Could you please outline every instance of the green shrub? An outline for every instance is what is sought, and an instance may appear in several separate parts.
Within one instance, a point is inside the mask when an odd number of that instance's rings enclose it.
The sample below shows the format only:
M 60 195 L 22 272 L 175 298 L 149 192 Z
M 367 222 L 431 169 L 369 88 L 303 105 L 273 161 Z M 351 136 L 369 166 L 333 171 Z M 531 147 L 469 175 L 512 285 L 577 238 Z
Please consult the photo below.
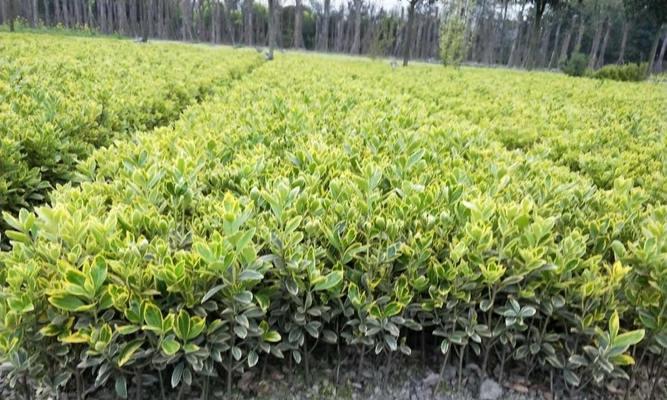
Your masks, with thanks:
M 195 392 L 225 380 L 229 389 L 236 378 L 263 359 L 279 363 L 288 356 L 308 372 L 310 359 L 323 348 L 391 359 L 392 354 L 410 355 L 415 332 L 426 331 L 446 361 L 475 360 L 487 374 L 510 364 L 525 376 L 553 373 L 555 384 L 582 387 L 627 377 L 631 346 L 640 345 L 661 357 L 666 348 L 664 306 L 667 296 L 667 209 L 634 183 L 631 169 L 600 190 L 587 175 L 560 165 L 546 152 L 510 151 L 496 139 L 491 127 L 519 126 L 523 133 L 537 125 L 546 138 L 560 137 L 565 148 L 578 148 L 581 140 L 564 132 L 580 130 L 601 144 L 619 134 L 598 128 L 604 124 L 623 132 L 630 123 L 637 135 L 648 136 L 664 110 L 654 101 L 628 119 L 629 106 L 608 101 L 621 88 L 598 88 L 595 81 L 575 85 L 568 77 L 500 71 L 456 71 L 427 67 L 387 74 L 385 65 L 288 55 L 255 70 L 226 92 L 190 109 L 174 124 L 98 150 L 78 167 L 80 187 L 65 186 L 53 192 L 52 205 L 7 217 L 14 249 L 0 255 L 0 356 L 12 385 L 28 384 L 44 393 L 72 390 L 78 381 L 85 389 L 114 388 L 122 398 L 136 377 L 177 389 L 193 386 Z M 627 99 L 647 95 L 633 88 Z M 565 111 L 540 113 L 538 107 Z
M 581 77 L 586 75 L 587 70 L 588 58 L 585 54 L 579 53 L 573 53 L 567 61 L 562 65 L 561 69 L 564 73 L 570 76 Z
M 445 66 L 460 66 L 464 59 L 468 48 L 465 35 L 466 27 L 465 21 L 457 15 L 451 15 L 441 23 L 440 32 L 440 52 L 441 60 Z
M 172 121 L 190 104 L 210 93 L 219 85 L 260 62 L 260 57 L 251 52 L 200 48 L 173 44 L 137 44 L 127 41 L 15 33 L 9 34 L 0 33 L 0 170 L 0 210 L 15 213 L 22 208 L 42 203 L 49 189 L 57 184 L 69 181 L 76 163 L 90 154 L 94 148 L 111 144 L 115 140 L 135 131 L 148 129 Z
M 598 79 L 605 79 L 629 82 L 636 82 L 646 80 L 648 76 L 648 63 L 642 63 L 640 64 L 610 65 L 607 65 L 592 73 L 592 77 Z

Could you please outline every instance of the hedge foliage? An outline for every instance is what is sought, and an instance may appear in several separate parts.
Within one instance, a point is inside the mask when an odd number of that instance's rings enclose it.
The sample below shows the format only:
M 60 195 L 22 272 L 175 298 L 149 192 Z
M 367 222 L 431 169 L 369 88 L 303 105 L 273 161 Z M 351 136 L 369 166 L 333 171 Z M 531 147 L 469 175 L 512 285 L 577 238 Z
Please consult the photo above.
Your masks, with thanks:
M 561 70 L 566 74 L 570 76 L 577 77 L 582 77 L 586 75 L 588 70 L 587 66 L 588 64 L 588 58 L 585 54 L 581 53 L 573 53 L 567 61 L 565 61 L 561 67 Z
M 260 359 L 275 360 L 290 357 L 307 369 L 314 349 L 337 343 L 365 354 L 411 354 L 411 332 L 425 331 L 437 339 L 445 362 L 474 357 L 486 371 L 512 363 L 527 374 L 553 372 L 558 384 L 581 388 L 626 375 L 635 361 L 628 350 L 639 342 L 638 356 L 663 357 L 667 347 L 667 209 L 650 185 L 645 189 L 642 169 L 625 169 L 608 186 L 597 186 L 594 172 L 577 170 L 542 148 L 539 139 L 509 147 L 509 138 L 544 134 L 544 141 L 559 139 L 568 150 L 580 146 L 578 133 L 589 133 L 592 145 L 601 147 L 627 124 L 635 123 L 637 137 L 656 133 L 660 103 L 642 102 L 636 86 L 597 86 L 547 74 L 481 70 L 449 70 L 420 66 L 394 71 L 382 63 L 288 55 L 260 67 L 221 95 L 188 110 L 177 123 L 97 151 L 78 168 L 81 187 L 63 186 L 52 194 L 53 205 L 7 218 L 14 250 L 0 255 L 0 351 L 12 382 L 55 392 L 82 382 L 92 388 L 111 387 L 122 397 L 139 377 L 161 383 L 165 390 L 194 386 L 206 392 L 210 382 L 225 378 L 229 389 L 242 371 L 256 367 Z M 641 86 L 644 97 L 660 97 Z M 627 109 L 634 100 L 647 107 Z
M 217 85 L 245 71 L 261 61 L 255 53 L 171 44 L 138 44 L 123 40 L 62 37 L 34 34 L 14 34 L 0 33 L 0 210 L 17 212 L 20 208 L 42 203 L 49 188 L 69 180 L 77 161 L 86 158 L 95 147 L 111 144 L 113 140 L 134 131 L 150 129 L 176 119 L 185 107 L 206 95 Z
M 607 65 L 593 72 L 591 76 L 596 79 L 621 81 L 628 82 L 637 82 L 646 80 L 649 76 L 648 72 L 649 68 L 647 63 L 643 63 L 639 64 L 609 65 Z

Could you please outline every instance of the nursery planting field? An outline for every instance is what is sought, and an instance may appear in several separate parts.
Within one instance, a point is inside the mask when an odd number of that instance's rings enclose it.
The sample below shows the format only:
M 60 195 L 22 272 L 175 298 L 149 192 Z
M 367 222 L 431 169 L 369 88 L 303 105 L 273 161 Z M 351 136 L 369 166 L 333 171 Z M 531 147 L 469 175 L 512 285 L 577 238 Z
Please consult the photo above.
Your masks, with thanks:
M 228 50 L 170 44 L 159 44 L 148 47 L 119 40 L 107 39 L 66 38 L 31 34 L 11 35 L 0 33 L 0 210 L 16 212 L 21 208 L 43 202 L 45 194 L 54 184 L 69 181 L 76 162 L 86 158 L 95 147 L 109 144 L 129 133 L 165 124 L 175 119 L 184 108 L 208 94 L 216 84 L 242 73 L 259 63 L 260 58 L 255 52 L 233 52 Z
M 76 176 L 76 184 L 60 186 L 49 193 L 51 204 L 17 212 L 10 202 L 5 217 L 12 249 L 0 254 L 0 354 L 8 382 L 21 389 L 57 392 L 108 388 L 122 397 L 134 396 L 137 382 L 169 392 L 183 388 L 206 395 L 216 386 L 232 390 L 243 371 L 292 359 L 293 370 L 309 378 L 311 365 L 326 348 L 335 364 L 341 353 L 377 359 L 387 370 L 398 357 L 418 357 L 423 331 L 429 352 L 441 352 L 440 362 L 456 365 L 467 356 L 500 382 L 508 368 L 520 368 L 527 377 L 553 376 L 559 386 L 574 391 L 591 389 L 617 378 L 626 379 L 650 359 L 662 364 L 667 348 L 667 137 L 667 90 L 661 85 L 602 82 L 550 74 L 418 65 L 395 70 L 385 63 L 326 56 L 287 54 L 260 65 L 257 53 L 152 44 L 138 50 L 129 42 L 80 41 L 78 49 L 31 63 L 35 51 L 49 52 L 43 36 L 17 39 L 21 46 L 2 54 L 0 94 L 18 99 L 0 111 L 1 137 L 18 164 L 28 164 L 33 151 L 11 151 L 12 146 L 32 146 L 76 155 L 61 180 Z M 97 108 L 95 93 L 107 94 L 109 125 L 94 124 L 96 112 L 64 105 L 50 112 L 38 100 L 40 91 Z M 59 76 L 72 87 L 53 81 L 32 81 L 30 91 L 15 84 L 18 66 L 28 75 L 61 67 L 73 75 Z M 184 111 L 174 123 L 149 130 L 163 119 L 207 90 L 206 99 Z M 77 127 L 87 122 L 98 129 L 47 130 L 49 115 Z M 103 59 L 118 55 L 128 67 L 89 61 L 88 55 Z M 37 115 L 26 123 L 20 115 Z

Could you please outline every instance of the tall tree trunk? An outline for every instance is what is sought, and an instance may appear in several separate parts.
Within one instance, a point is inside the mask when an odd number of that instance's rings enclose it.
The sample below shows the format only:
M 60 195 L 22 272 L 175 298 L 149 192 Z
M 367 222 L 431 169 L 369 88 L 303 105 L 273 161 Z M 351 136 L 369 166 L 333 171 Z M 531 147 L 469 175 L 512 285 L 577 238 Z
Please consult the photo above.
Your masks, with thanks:
M 31 8 L 32 26 L 33 28 L 37 27 L 38 21 L 38 0 L 32 0 L 31 4 Z
M 663 65 L 665 57 L 665 55 L 667 51 L 667 33 L 666 31 L 663 37 L 661 49 L 658 57 L 656 63 L 655 69 L 656 73 L 662 73 L 663 71 Z
M 657 50 L 662 33 L 665 24 L 663 24 L 658 30 L 653 41 L 649 55 L 648 63 L 649 69 L 649 73 L 653 73 L 655 71 L 657 63 L 656 60 L 656 56 Z
M 341 5 L 338 15 L 337 27 L 336 32 L 335 51 L 339 52 L 343 52 L 345 20 L 344 22 L 344 6 Z
M 303 13 L 302 0 L 296 0 L 295 3 L 294 28 L 293 47 L 298 49 L 303 48 Z
M 217 43 L 218 32 L 219 28 L 218 26 L 219 18 L 218 20 L 219 3 L 216 1 L 214 1 L 212 6 L 211 15 L 211 30 L 210 39 L 211 43 Z
M 510 54 L 508 60 L 507 66 L 511 67 L 515 66 L 517 57 L 519 52 L 519 44 L 521 41 L 525 24 L 523 20 L 523 15 L 525 4 L 526 3 L 522 3 L 522 7 L 517 20 L 517 32 L 514 38 L 513 43 L 511 47 Z
M 550 46 L 550 41 L 552 26 L 552 24 L 547 24 L 549 25 L 544 26 L 538 58 L 535 67 L 541 68 L 545 66 L 548 50 Z
M 500 30 L 497 41 L 498 43 L 498 47 L 497 52 L 495 58 L 495 63 L 499 64 L 503 63 L 505 56 L 504 45 L 504 41 L 506 33 L 507 19 L 507 12 L 509 0 L 503 0 L 503 7 L 502 20 L 500 26 Z
M 603 38 L 601 47 L 599 55 L 596 64 L 596 68 L 600 68 L 604 65 L 606 49 L 608 44 L 610 33 L 611 22 L 608 16 L 605 20 L 605 33 Z
M 187 41 L 192 39 L 192 32 L 191 17 L 190 10 L 191 12 L 190 4 L 189 0 L 181 0 L 180 2 L 182 18 L 182 40 Z
M 44 14 L 44 22 L 48 27 L 51 23 L 50 12 L 49 8 L 50 4 L 49 0 L 43 0 Z
M 591 69 L 595 68 L 596 65 L 598 52 L 599 50 L 602 31 L 604 28 L 604 22 L 600 21 L 597 26 L 594 36 L 589 55 L 589 59 L 588 68 Z
M 118 9 L 119 27 L 125 35 L 129 35 L 130 33 L 127 14 L 127 0 L 120 0 Z
M 439 49 L 439 29 L 440 23 L 439 12 L 439 8 L 436 6 L 435 11 L 434 22 L 432 26 L 432 37 L 433 39 L 431 45 L 430 53 L 432 58 L 437 56 Z
M 252 0 L 245 0 L 243 5 L 244 27 L 244 41 L 247 46 L 253 46 L 253 4 Z
M 6 14 L 9 22 L 9 26 L 10 32 L 14 32 L 15 30 L 15 21 L 17 12 L 16 11 L 16 7 L 15 0 L 7 0 Z
M 572 18 L 571 25 L 567 32 L 562 44 L 560 54 L 558 61 L 559 65 L 565 62 L 568 57 L 568 53 L 572 36 L 576 27 L 576 24 L 578 16 L 575 14 Z
M 89 20 L 87 3 L 90 3 L 87 1 L 81 0 L 82 23 L 82 25 L 84 25 L 90 27 Z
M 324 0 L 324 10 L 322 19 L 321 34 L 319 48 L 323 51 L 327 52 L 329 49 L 329 37 L 330 15 L 330 8 L 331 0 Z
M 55 0 L 54 3 L 54 17 L 55 19 L 54 24 L 56 25 L 62 23 L 62 13 L 59 0 Z
M 627 20 L 624 19 L 623 24 L 623 30 L 618 59 L 617 60 L 617 64 L 624 64 L 625 62 L 625 54 L 628 35 L 629 34 L 630 24 Z
M 68 5 L 68 1 L 66 0 L 62 0 L 62 8 L 63 17 L 65 26 L 69 27 L 70 25 L 70 18 Z M 61 0 L 55 0 L 57 1 L 61 1 Z
M 586 21 L 585 19 L 582 15 L 581 18 L 579 29 L 575 43 L 573 50 L 573 53 L 579 53 L 581 50 L 582 41 L 585 30 L 586 25 L 585 27 Z
M 223 9 L 224 25 L 230 42 L 234 45 L 236 45 L 236 38 L 234 30 L 233 21 L 231 16 L 232 14 L 232 10 L 234 7 L 233 0 L 226 0 L 224 10 Z
M 268 0 L 268 22 L 269 48 L 268 59 L 271 60 L 273 59 L 274 50 L 276 46 L 276 25 L 275 10 L 276 6 L 275 2 L 278 0 Z
M 74 0 L 72 6 L 76 23 L 76 25 L 82 25 L 83 23 L 82 18 L 82 14 L 79 1 L 78 0 Z
M 157 26 L 156 29 L 156 36 L 160 38 L 165 37 L 165 22 L 164 17 L 165 9 L 164 0 L 157 0 L 156 21 Z M 217 0 L 216 3 L 217 5 Z
M 129 7 L 129 24 L 132 35 L 137 36 L 138 34 L 138 28 L 137 5 L 137 0 L 130 0 Z
M 89 1 L 87 3 L 87 12 L 88 20 L 87 19 L 88 26 L 92 29 L 94 26 L 95 28 L 95 22 L 94 13 L 92 7 L 92 3 L 93 2 Z
M 143 11 L 143 16 L 141 26 L 142 24 L 142 42 L 147 43 L 150 35 L 150 22 L 151 16 L 152 0 L 144 0 L 143 2 L 144 6 L 142 7 Z
M 412 41 L 411 51 L 411 55 L 417 58 L 420 56 L 421 49 L 421 45 L 423 41 L 422 37 L 423 33 L 423 28 L 424 19 L 421 15 L 416 17 L 417 21 L 416 37 Z
M 532 32 L 529 42 L 528 53 L 526 59 L 526 64 L 529 69 L 535 67 L 538 61 L 538 42 L 540 38 L 540 34 L 542 27 L 542 20 L 546 6 L 546 2 L 536 2 L 535 7 L 535 12 L 533 21 Z
M 353 41 L 351 46 L 350 53 L 356 55 L 360 53 L 361 28 L 361 18 L 362 0 L 354 0 L 354 10 L 355 8 L 354 15 L 355 19 L 354 24 L 354 32 Z
M 559 19 L 556 30 L 553 48 L 547 67 L 550 69 L 554 68 L 557 57 L 558 51 L 562 21 L 563 20 Z
M 95 3 L 97 4 L 97 9 L 99 24 L 99 28 L 103 33 L 107 33 L 106 25 L 106 21 L 105 10 L 104 0 L 99 0 Z
M 425 59 L 429 57 L 430 45 L 431 37 L 432 11 L 430 5 L 429 5 L 426 12 L 424 16 L 423 29 L 423 36 L 420 42 L 420 51 L 418 56 L 422 59 Z
M 405 28 L 405 39 L 403 45 L 403 65 L 405 68 L 408 64 L 410 57 L 410 44 L 412 40 L 414 17 L 417 0 L 410 0 L 408 7 L 408 17 L 407 24 Z
M 522 68 L 527 68 L 529 59 L 531 55 L 531 49 L 533 40 L 534 26 L 535 22 L 533 17 L 532 19 L 526 21 L 526 27 L 524 31 L 521 44 L 519 48 L 520 51 L 516 66 Z

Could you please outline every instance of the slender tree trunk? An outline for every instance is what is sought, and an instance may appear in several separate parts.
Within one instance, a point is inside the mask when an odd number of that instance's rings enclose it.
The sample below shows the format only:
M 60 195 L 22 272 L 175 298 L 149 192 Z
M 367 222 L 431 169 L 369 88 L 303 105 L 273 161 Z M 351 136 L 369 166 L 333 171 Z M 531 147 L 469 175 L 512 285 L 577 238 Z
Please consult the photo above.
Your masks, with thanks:
M 153 0 L 144 0 L 143 14 L 142 25 L 142 42 L 147 43 L 150 35 L 150 27 L 151 11 Z
M 91 29 L 95 27 L 95 21 L 92 2 L 88 0 L 87 5 L 87 15 L 88 19 L 87 21 L 88 25 Z
M 232 14 L 232 9 L 234 6 L 233 1 L 227 0 L 223 11 L 224 21 L 225 21 L 224 25 L 226 28 L 229 39 L 232 44 L 236 46 L 236 38 L 234 30 L 233 21 L 231 16 Z
M 417 58 L 420 56 L 421 50 L 421 46 L 423 42 L 423 37 L 422 39 L 423 32 L 424 26 L 423 28 L 423 23 L 424 19 L 420 16 L 416 17 L 417 21 L 417 25 L 416 36 L 412 41 L 412 48 L 411 55 Z
M 244 0 L 244 35 L 245 36 L 244 41 L 247 46 L 253 46 L 253 0 Z
M 655 71 L 657 63 L 656 60 L 656 56 L 657 50 L 663 29 L 665 27 L 664 23 L 658 30 L 655 36 L 649 55 L 648 63 L 649 67 L 649 73 L 653 73 Z
M 526 59 L 526 64 L 529 69 L 531 69 L 535 67 L 538 61 L 537 49 L 540 36 L 542 20 L 544 11 L 546 5 L 542 3 L 537 3 L 535 6 L 535 12 L 533 22 L 532 30 L 532 34 L 529 40 L 529 46 L 528 53 Z
M 571 25 L 567 32 L 562 44 L 560 54 L 558 61 L 558 65 L 564 63 L 568 58 L 568 53 L 572 36 L 576 27 L 576 24 L 578 16 L 574 15 L 572 18 Z
M 656 68 L 655 66 L 656 73 L 662 73 L 663 71 L 663 65 L 665 57 L 665 55 L 667 51 L 667 31 L 663 37 L 661 49 L 658 58 L 656 62 Z
M 276 8 L 275 2 L 278 0 L 268 0 L 268 12 L 269 48 L 268 59 L 271 60 L 273 59 L 274 50 L 276 46 L 276 32 L 275 6 Z
M 619 56 L 617 60 L 617 64 L 624 64 L 625 62 L 625 54 L 628 35 L 629 34 L 630 24 L 627 20 L 624 20 L 623 25 L 623 30 L 621 42 L 620 47 Z
M 605 22 L 602 21 L 598 23 L 594 36 L 589 55 L 589 59 L 588 68 L 591 69 L 595 68 L 597 61 L 597 56 L 599 51 L 602 32 Z
M 515 66 L 517 56 L 520 51 L 518 47 L 520 42 L 523 35 L 524 26 L 525 24 L 523 20 L 523 15 L 525 4 L 526 3 L 522 3 L 522 8 L 519 14 L 517 21 L 517 32 L 514 38 L 507 64 L 510 67 Z
M 546 66 L 548 50 L 550 46 L 550 41 L 552 26 L 552 24 L 547 24 L 549 25 L 544 26 L 543 35 L 542 34 L 541 44 L 537 61 L 535 67 L 544 67 Z
M 361 28 L 361 16 L 362 0 L 354 0 L 354 32 L 353 41 L 351 47 L 350 53 L 356 55 L 360 53 Z
M 573 53 L 579 53 L 581 50 L 582 41 L 585 30 L 585 26 L 586 22 L 584 17 L 582 15 L 576 41 L 573 49 Z
M 339 52 L 343 52 L 344 38 L 344 31 L 345 27 L 344 14 L 344 9 L 342 5 L 338 16 L 336 36 L 335 51 Z
M 180 2 L 182 18 L 182 41 L 186 41 L 190 40 L 192 36 L 191 29 L 190 9 L 189 0 L 181 0 Z
M 420 42 L 420 47 L 419 58 L 425 59 L 429 57 L 430 48 L 431 34 L 432 14 L 431 7 L 429 6 L 426 13 L 424 17 L 423 30 L 423 36 Z
M 610 30 L 611 22 L 608 16 L 605 20 L 605 33 L 603 38 L 601 47 L 596 66 L 596 68 L 600 68 L 604 65 L 606 49 L 608 44 L 610 34 Z
M 130 33 L 127 14 L 127 0 L 120 0 L 119 2 L 120 6 L 118 7 L 119 25 L 120 28 L 125 35 L 129 35 Z
M 32 0 L 31 4 L 31 8 L 32 26 L 33 28 L 37 27 L 38 21 L 38 0 Z
M 282 32 L 283 32 L 282 25 L 282 6 L 279 0 L 275 0 L 274 18 L 275 26 L 275 38 L 276 46 L 281 49 L 285 47 Z
M 503 0 L 503 7 L 502 20 L 500 26 L 500 31 L 497 38 L 498 46 L 495 61 L 496 64 L 502 64 L 506 54 L 504 50 L 505 49 L 504 42 L 505 37 L 506 33 L 507 21 L 507 12 L 509 0 Z
M 303 13 L 302 0 L 296 0 L 295 3 L 294 28 L 293 47 L 298 49 L 303 48 Z
M 50 7 L 50 3 L 49 0 L 43 0 L 44 16 L 44 22 L 48 27 L 51 23 L 50 12 L 49 5 Z
M 164 15 L 164 0 L 157 0 L 156 7 L 157 7 L 156 12 L 156 37 L 162 38 L 165 36 Z
M 67 0 L 62 0 L 62 13 L 63 11 L 64 22 L 65 26 L 69 27 L 70 25 L 70 18 L 68 4 Z M 57 1 L 61 1 L 61 0 L 55 0 Z
M 554 68 L 558 53 L 558 48 L 560 37 L 560 36 L 562 21 L 559 19 L 556 30 L 553 48 L 547 67 L 550 69 Z
M 219 27 L 218 26 L 218 19 L 219 3 L 216 1 L 214 1 L 212 6 L 211 15 L 211 28 L 210 39 L 211 43 L 217 43 L 217 39 Z
M 83 23 L 82 18 L 82 14 L 79 1 L 78 0 L 74 0 L 72 6 L 74 12 L 74 16 L 76 21 L 76 25 L 82 25 Z
M 60 6 L 60 2 L 59 0 L 55 0 L 54 3 L 54 17 L 55 19 L 54 24 L 56 25 L 62 22 L 62 15 Z
M 521 44 L 519 48 L 520 50 L 516 66 L 522 68 L 527 68 L 529 59 L 531 54 L 531 44 L 533 40 L 534 24 L 534 18 L 526 21 L 526 27 L 524 31 Z
M 6 9 L 7 19 L 8 19 L 10 32 L 15 32 L 16 7 L 15 0 L 7 0 L 7 5 Z
M 403 46 L 403 65 L 405 68 L 408 64 L 410 57 L 410 44 L 412 40 L 413 27 L 415 10 L 417 0 L 410 0 L 408 7 L 408 17 L 405 34 L 405 40 Z
M 82 25 L 84 25 L 90 27 L 89 21 L 88 8 L 87 3 L 89 3 L 90 2 L 86 1 L 81 0 L 81 5 L 80 3 L 82 15 Z
M 319 46 L 321 50 L 327 52 L 329 49 L 329 37 L 330 15 L 330 8 L 331 0 L 324 0 L 324 13 L 322 19 L 321 33 L 320 44 Z
M 436 7 L 435 10 L 434 22 L 432 26 L 432 37 L 433 39 L 431 45 L 430 53 L 432 58 L 437 56 L 439 49 L 439 29 L 440 23 L 439 12 L 439 8 Z
M 138 29 L 137 24 L 138 26 L 137 17 L 137 0 L 130 0 L 129 7 L 129 25 L 132 35 L 137 36 L 138 32 Z

